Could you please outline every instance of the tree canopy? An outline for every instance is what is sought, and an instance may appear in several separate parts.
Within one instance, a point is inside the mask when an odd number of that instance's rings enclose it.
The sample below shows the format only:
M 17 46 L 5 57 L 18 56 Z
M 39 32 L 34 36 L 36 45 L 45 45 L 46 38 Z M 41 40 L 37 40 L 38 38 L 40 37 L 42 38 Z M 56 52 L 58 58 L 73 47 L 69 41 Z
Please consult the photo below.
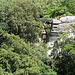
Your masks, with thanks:
M 42 35 L 41 32 L 45 30 L 43 28 L 43 24 L 40 20 L 41 17 L 46 18 L 44 19 L 51 18 L 60 17 L 62 16 L 75 15 L 75 0 L 0 0 L 0 75 L 64 75 L 73 75 L 75 74 L 74 70 L 75 72 L 75 38 L 66 38 L 69 37 L 65 34 L 61 35 L 60 36 L 56 41 L 53 50 L 53 58 L 47 56 L 47 53 L 48 49 L 46 43 L 42 42 L 43 41 L 39 42 L 39 37 L 40 39 Z M 71 25 L 74 27 L 73 29 L 73 33 L 75 31 L 75 25 Z M 61 42 L 59 42 L 62 37 L 63 41 Z M 58 49 L 62 49 L 61 50 L 58 54 Z M 49 29 L 49 26 L 48 27 Z

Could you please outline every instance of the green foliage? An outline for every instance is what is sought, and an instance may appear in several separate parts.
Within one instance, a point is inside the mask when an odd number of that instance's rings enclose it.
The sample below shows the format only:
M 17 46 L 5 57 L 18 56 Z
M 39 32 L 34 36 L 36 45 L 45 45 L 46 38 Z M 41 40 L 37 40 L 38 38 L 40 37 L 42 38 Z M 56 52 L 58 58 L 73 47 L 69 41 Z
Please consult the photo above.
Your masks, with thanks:
M 2 36 L 2 35 L 6 33 L 5 30 L 4 32 L 0 26 L 0 46 L 3 41 Z
M 0 22 L 0 29 L 1 27 L 3 31 L 8 31 L 9 29 L 8 23 L 7 25 L 5 22 Z
M 48 15 L 48 18 L 49 17 L 53 17 L 60 16 L 65 14 L 65 16 L 70 14 L 68 12 L 67 13 L 68 9 L 66 6 L 62 7 L 58 6 L 58 7 L 53 8 L 55 9 L 50 9 L 46 12 L 45 13 L 44 15 Z M 47 17 L 47 16 L 43 16 L 46 17 Z
M 0 0 L 0 28 L 2 28 L 2 30 L 7 31 L 9 31 L 9 27 L 6 21 L 7 19 L 7 14 L 9 10 L 13 8 L 14 4 L 14 0 Z
M 7 33 L 2 35 L 2 39 L 0 41 L 3 39 L 2 44 L 1 42 L 0 53 L 0 66 L 2 69 L 1 68 L 2 72 L 0 73 L 4 73 L 3 72 L 8 74 L 9 75 L 9 74 L 13 75 L 11 74 L 20 75 L 28 75 L 26 74 L 31 75 L 45 75 L 47 74 L 52 75 L 56 74 L 55 72 L 51 70 L 51 69 L 47 64 L 46 66 L 45 62 L 49 63 L 51 60 L 52 59 L 48 58 L 46 53 L 47 51 L 47 46 L 46 48 L 45 44 L 40 43 L 38 47 L 35 43 L 34 45 L 29 43 L 28 44 L 24 42 L 25 41 L 18 36 L 13 35 L 15 34 L 9 34 Z
M 70 25 L 72 26 L 72 30 L 75 35 L 75 24 Z
M 67 33 L 63 33 L 65 34 L 60 35 L 60 37 L 56 40 L 55 45 L 53 49 L 54 62 L 55 64 L 54 68 L 55 70 L 58 74 L 59 75 L 64 75 L 62 74 L 67 75 L 74 75 L 75 71 L 74 73 L 75 68 L 74 70 L 75 64 L 74 60 L 75 62 L 75 38 L 68 38 L 68 37 Z M 61 40 L 62 38 L 62 42 Z M 61 49 L 61 50 L 60 51 L 60 49 Z M 71 68 L 72 68 L 72 69 L 71 70 Z
M 7 12 L 11 9 L 13 8 L 14 4 L 14 0 L 0 0 L 0 22 L 4 22 L 3 21 L 5 22 L 7 17 Z
M 65 0 L 65 5 L 69 8 L 69 12 L 72 12 L 70 13 L 75 14 L 75 0 Z
M 25 41 L 28 42 L 28 41 L 30 42 L 34 42 L 40 33 L 41 32 L 42 24 L 39 20 L 40 14 L 41 14 L 41 10 L 40 6 L 37 6 L 37 8 L 35 2 L 34 4 L 27 0 L 26 1 L 22 0 L 0 0 L 0 9 L 1 7 L 0 12 L 1 10 L 0 15 L 0 75 L 54 75 L 54 74 L 56 75 L 56 72 L 55 72 L 51 69 L 49 64 L 51 61 L 52 60 L 48 57 L 47 56 L 47 47 L 44 45 L 46 44 L 40 43 L 38 47 L 37 45 L 32 43 L 33 44 L 29 43 L 25 43 Z M 15 34 L 12 34 L 13 33 Z
M 26 42 L 31 41 L 29 42 L 34 42 L 37 37 L 40 33 L 40 31 L 42 24 L 39 20 L 39 17 L 40 13 L 38 12 L 42 12 L 41 11 L 40 7 L 35 7 L 37 6 L 33 4 L 28 1 L 20 0 L 21 1 L 17 1 L 16 4 L 13 9 L 11 9 L 8 13 L 7 19 L 9 19 L 7 21 L 10 28 L 10 34 L 11 32 L 15 34 L 16 34 L 25 39 Z
M 27 72 L 31 74 L 29 75 L 31 75 L 35 74 L 36 75 L 36 74 L 39 75 L 40 75 L 39 72 L 40 74 L 39 67 L 36 61 L 38 61 L 37 57 L 33 58 L 28 55 L 29 53 L 29 49 L 30 49 L 28 45 L 27 47 L 27 45 L 24 41 L 24 40 L 19 38 L 19 37 L 12 34 L 10 35 L 11 34 L 6 34 L 4 35 L 3 36 L 4 40 L 2 41 L 5 41 L 1 44 L 0 53 L 1 53 L 0 56 L 0 67 L 2 67 L 5 71 L 6 72 L 12 73 L 17 75 L 17 73 L 20 75 L 24 73 L 25 71 L 29 71 Z M 23 70 L 22 71 L 18 73 L 19 70 Z
M 73 75 L 75 74 L 74 70 L 75 64 L 75 41 L 74 43 L 75 39 L 73 38 L 67 38 L 67 33 L 60 35 L 60 37 L 56 40 L 55 45 L 53 51 L 54 60 L 47 56 L 47 52 L 48 50 L 47 46 L 43 43 L 41 43 L 41 42 L 37 44 L 35 43 L 31 43 L 29 42 L 34 42 L 38 39 L 36 38 L 41 35 L 42 28 L 42 24 L 39 20 L 39 18 L 42 14 L 44 18 L 51 17 L 63 16 L 74 15 L 75 13 L 75 1 L 73 0 L 0 0 L 0 75 L 57 75 L 58 72 L 58 75 Z M 61 47 L 61 52 L 58 53 L 58 49 L 60 49 Z M 60 42 L 61 38 L 65 41 Z M 53 66 L 54 68 L 55 71 L 53 71 Z M 73 24 L 72 26 L 75 28 L 75 27 Z M 48 29 L 49 27 L 49 26 L 47 27 Z M 48 30 L 49 33 L 49 28 Z M 52 66 L 52 70 L 51 68 Z M 55 54 L 56 53 L 58 54 Z
M 55 61 L 56 60 L 55 65 L 56 69 L 57 67 L 58 69 L 59 70 L 55 69 L 57 71 L 58 75 L 64 75 L 62 74 L 67 75 L 74 75 L 75 74 L 74 70 L 75 70 L 74 66 L 75 68 L 75 42 L 72 44 L 66 44 L 64 47 L 63 49 L 62 47 L 62 51 L 58 57 L 56 57 Z
M 70 15 L 70 16 L 75 14 L 75 6 L 74 8 L 75 4 L 74 2 L 75 2 L 74 0 L 52 0 L 54 1 L 50 0 L 50 3 L 49 0 L 47 1 L 49 2 L 46 6 L 45 4 L 45 8 L 47 5 L 47 8 L 45 10 L 43 7 L 44 12 L 43 17 L 46 18 L 53 17 L 62 16 L 66 16 Z

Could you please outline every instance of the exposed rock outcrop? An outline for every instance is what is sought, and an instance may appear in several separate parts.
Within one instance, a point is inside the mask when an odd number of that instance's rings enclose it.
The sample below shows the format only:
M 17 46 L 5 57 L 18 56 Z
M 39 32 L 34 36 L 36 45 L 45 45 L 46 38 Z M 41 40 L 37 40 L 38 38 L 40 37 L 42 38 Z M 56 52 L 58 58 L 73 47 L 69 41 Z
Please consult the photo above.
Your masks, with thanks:
M 60 19 L 61 23 L 69 23 L 75 21 L 75 16 L 64 16 L 66 17 L 61 17 Z
M 64 16 L 66 17 L 61 17 L 59 20 L 55 19 L 53 19 L 53 24 L 57 24 L 66 23 L 70 23 L 75 21 L 75 16 Z

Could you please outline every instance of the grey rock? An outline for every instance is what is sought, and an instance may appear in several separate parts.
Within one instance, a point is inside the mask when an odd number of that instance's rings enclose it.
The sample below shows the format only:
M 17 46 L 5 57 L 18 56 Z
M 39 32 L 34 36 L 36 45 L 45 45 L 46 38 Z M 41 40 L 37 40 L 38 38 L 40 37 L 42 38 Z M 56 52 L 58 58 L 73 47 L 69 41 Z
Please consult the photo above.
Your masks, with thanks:
M 61 17 L 60 20 L 62 23 L 69 23 L 75 21 L 75 16 L 64 16 L 66 17 Z

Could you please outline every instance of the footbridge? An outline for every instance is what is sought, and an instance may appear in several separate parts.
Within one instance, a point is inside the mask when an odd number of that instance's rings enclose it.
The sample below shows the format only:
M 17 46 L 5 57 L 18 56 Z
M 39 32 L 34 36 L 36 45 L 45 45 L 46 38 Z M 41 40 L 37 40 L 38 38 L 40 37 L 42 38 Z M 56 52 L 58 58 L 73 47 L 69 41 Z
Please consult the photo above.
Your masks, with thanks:
M 46 30 L 42 33 L 42 38 L 43 40 L 46 40 L 49 34 L 50 36 L 54 36 L 55 35 L 58 36 L 59 33 L 63 33 L 63 32 L 69 32 L 71 28 L 71 21 L 70 22 L 67 20 L 64 22 L 64 19 L 63 20 L 61 19 L 60 20 L 57 20 L 57 19 L 52 19 L 52 18 L 40 18 L 40 21 L 42 21 L 45 24 L 43 25 L 44 30 Z M 49 33 L 47 30 L 49 28 Z M 71 19 L 72 20 L 72 19 Z

